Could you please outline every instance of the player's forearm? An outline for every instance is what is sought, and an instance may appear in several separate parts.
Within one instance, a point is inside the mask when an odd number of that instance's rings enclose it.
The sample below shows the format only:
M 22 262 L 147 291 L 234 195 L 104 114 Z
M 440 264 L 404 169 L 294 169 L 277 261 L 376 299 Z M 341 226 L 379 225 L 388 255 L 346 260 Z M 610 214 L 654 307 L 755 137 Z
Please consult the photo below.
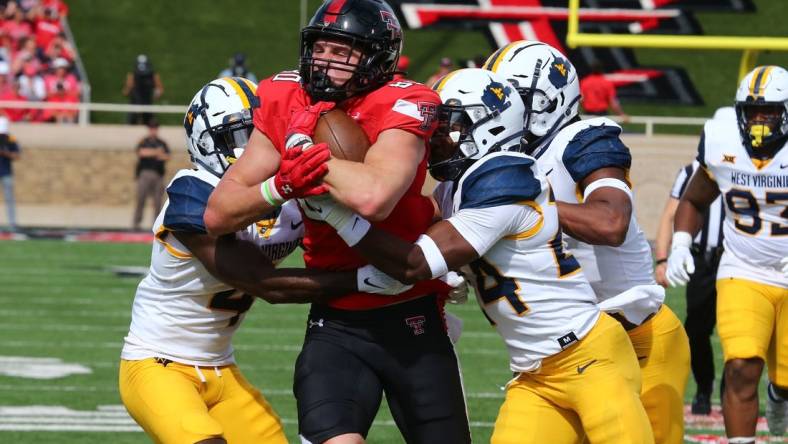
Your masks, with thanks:
M 259 184 L 252 186 L 246 186 L 232 180 L 222 180 L 210 195 L 204 216 L 204 222 L 209 234 L 217 236 L 242 230 L 276 208 L 264 200 Z
M 272 304 L 283 303 L 298 303 L 325 302 L 336 297 L 357 291 L 356 272 L 321 272 L 313 270 L 297 269 L 278 269 L 270 272 L 259 280 L 255 287 L 254 294 Z
M 679 203 L 676 212 L 673 225 L 673 233 L 681 231 L 689 233 L 693 237 L 698 233 L 702 226 L 702 216 L 704 208 L 697 203 L 685 198 L 682 198 Z
M 656 238 L 655 243 L 655 254 L 657 259 L 663 259 L 668 257 L 672 232 L 673 221 L 679 201 L 676 198 L 670 197 L 666 204 L 661 216 Z
M 354 248 L 370 263 L 388 275 L 405 284 L 414 284 L 418 282 L 431 279 L 431 270 L 420 247 L 414 244 L 405 241 L 375 228 L 371 228 L 367 234 Z
M 619 246 L 624 242 L 629 225 L 631 213 L 615 207 L 605 201 L 591 201 L 581 204 L 572 204 L 564 202 L 557 202 L 560 225 L 563 230 L 574 238 L 593 245 Z
M 329 173 L 325 176 L 324 181 L 330 187 L 331 195 L 336 200 L 370 221 L 379 221 L 385 219 L 393 210 L 405 190 L 398 194 L 390 192 L 385 181 L 390 172 L 382 171 L 371 165 L 337 159 L 332 159 L 329 163 Z

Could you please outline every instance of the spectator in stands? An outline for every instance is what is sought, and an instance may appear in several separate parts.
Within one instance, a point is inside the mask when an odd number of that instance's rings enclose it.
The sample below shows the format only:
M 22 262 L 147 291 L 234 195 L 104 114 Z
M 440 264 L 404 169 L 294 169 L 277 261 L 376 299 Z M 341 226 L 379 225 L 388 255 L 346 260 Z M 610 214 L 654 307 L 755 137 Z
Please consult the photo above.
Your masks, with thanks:
M 697 384 L 697 390 L 691 405 L 692 414 L 709 415 L 711 412 L 711 398 L 715 375 L 714 356 L 710 339 L 716 322 L 716 275 L 722 251 L 722 242 L 723 234 L 722 225 L 724 214 L 720 196 L 712 204 L 704 215 L 703 228 L 694 241 L 691 250 L 695 266 L 695 273 L 691 275 L 686 288 L 686 312 L 685 329 L 689 338 L 692 372 Z M 696 161 L 683 167 L 679 172 L 661 217 L 655 244 L 656 264 L 655 274 L 657 282 L 664 287 L 668 286 L 666 275 L 668 253 L 670 249 L 673 221 L 681 196 L 700 164 Z M 736 124 L 735 116 L 730 116 L 731 126 Z
M 602 66 L 598 61 L 591 64 L 591 73 L 579 81 L 582 98 L 582 105 L 586 114 L 599 115 L 607 115 L 609 108 L 621 118 L 623 122 L 627 122 L 629 118 L 623 111 L 617 98 L 614 84 L 604 76 Z
M 62 33 L 63 29 L 58 10 L 55 8 L 45 8 L 40 5 L 30 12 L 33 16 L 32 20 L 33 24 L 34 34 L 38 47 L 43 48 L 47 48 L 52 39 Z
M 139 232 L 145 202 L 149 197 L 152 201 L 153 215 L 154 219 L 161 209 L 165 187 L 164 186 L 165 163 L 170 157 L 170 151 L 167 144 L 158 137 L 158 122 L 152 117 L 147 123 L 149 134 L 138 143 L 136 149 L 138 160 L 135 172 L 137 188 L 137 196 L 133 219 L 133 229 Z
M 18 42 L 32 35 L 33 30 L 31 24 L 25 20 L 24 11 L 17 6 L 16 2 L 9 2 L 6 6 L 5 15 L 5 19 L 2 24 L 3 28 L 13 41 Z
M 164 91 L 163 85 L 158 73 L 154 69 L 147 55 L 141 54 L 137 56 L 135 66 L 133 72 L 127 73 L 126 82 L 123 88 L 123 94 L 129 97 L 130 104 L 135 104 L 148 105 L 152 104 L 154 99 L 160 98 Z M 153 117 L 151 113 L 130 113 L 128 118 L 130 124 L 147 124 L 151 121 Z
M 13 90 L 13 86 L 12 79 L 9 75 L 10 70 L 8 63 L 4 61 L 0 61 L 0 96 L 4 96 Z M 6 99 L 0 99 L 1 101 Z
M 22 40 L 21 39 L 19 48 L 12 56 L 12 64 L 11 68 L 14 75 L 17 76 L 22 75 L 24 66 L 31 64 L 35 66 L 36 70 L 42 69 L 42 54 L 40 48 L 37 47 L 34 38 L 30 37 Z
M 70 67 L 70 63 L 65 58 L 56 58 L 51 65 L 51 73 L 44 76 L 45 87 L 48 95 L 55 91 L 56 85 L 60 84 L 66 93 L 78 96 L 80 91 L 80 85 L 75 75 L 69 71 Z
M 38 69 L 36 64 L 31 62 L 24 65 L 22 75 L 18 77 L 19 87 L 19 93 L 29 101 L 44 101 L 47 95 L 45 82 Z M 40 121 L 40 114 L 31 109 L 29 121 Z
M 19 82 L 16 80 L 10 77 L 3 76 L 9 83 L 10 88 L 6 88 L 0 89 L 0 100 L 5 101 L 27 101 L 26 97 L 22 96 L 19 92 Z M 11 122 L 23 121 L 28 120 L 28 110 L 20 108 L 4 108 L 3 111 Z
M 46 122 L 67 123 L 76 123 L 77 120 L 78 110 L 69 108 L 54 108 L 52 109 L 43 110 L 41 120 Z M 63 82 L 58 82 L 47 97 L 47 103 L 79 103 L 79 96 L 66 90 Z
M 440 79 L 447 74 L 453 70 L 453 63 L 451 59 L 447 57 L 443 57 L 440 61 L 439 67 L 436 72 L 429 77 L 425 83 L 426 86 L 431 87 Z
M 241 77 L 246 78 L 257 84 L 258 82 L 257 76 L 246 67 L 246 56 L 243 52 L 238 52 L 230 59 L 228 68 L 225 69 L 219 73 L 219 77 Z
M 72 63 L 75 59 L 75 52 L 69 41 L 66 39 L 65 34 L 61 33 L 53 38 L 45 48 L 44 55 L 48 60 L 54 60 L 58 58 L 63 58 Z
M 8 223 L 9 228 L 13 231 L 17 230 L 15 201 L 12 162 L 19 159 L 20 152 L 19 147 L 14 137 L 10 135 L 8 130 L 9 124 L 8 118 L 4 116 L 0 116 L 0 184 L 2 184 L 4 195 L 4 200 L 7 211 Z

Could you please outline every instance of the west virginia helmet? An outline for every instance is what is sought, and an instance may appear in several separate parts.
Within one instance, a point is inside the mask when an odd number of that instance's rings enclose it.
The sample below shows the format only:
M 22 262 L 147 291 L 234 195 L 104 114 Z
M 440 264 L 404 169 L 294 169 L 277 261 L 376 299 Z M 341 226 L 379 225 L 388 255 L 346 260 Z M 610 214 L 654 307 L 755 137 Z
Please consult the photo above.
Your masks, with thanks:
M 397 64 L 402 47 L 403 37 L 400 24 L 392 8 L 384 0 L 328 0 L 321 6 L 301 33 L 301 54 L 299 71 L 306 90 L 314 100 L 339 102 L 358 94 L 375 89 L 392 79 L 397 70 Z M 362 55 L 358 63 L 350 63 L 350 54 L 346 62 L 328 61 L 313 57 L 314 43 L 320 39 L 324 39 L 343 42 L 360 51 Z M 328 68 L 337 70 L 351 72 L 352 76 L 342 85 L 336 86 L 327 75 Z
M 188 150 L 193 164 L 196 168 L 205 170 L 219 177 L 223 175 L 229 167 L 243 152 L 253 129 L 253 110 L 259 106 L 259 99 L 256 95 L 256 85 L 247 79 L 240 77 L 225 77 L 211 81 L 200 89 L 193 98 L 184 119 Z
M 438 108 L 437 128 L 429 142 L 430 152 L 428 167 L 431 175 L 438 181 L 457 180 L 471 164 L 491 152 L 511 150 L 518 150 L 523 132 L 522 127 L 522 117 L 525 109 L 519 95 L 511 84 L 502 76 L 493 72 L 477 68 L 468 68 L 449 73 L 435 84 L 434 89 L 440 96 L 442 103 Z
M 788 138 L 788 71 L 778 66 L 761 66 L 748 73 L 740 83 L 736 93 L 735 108 L 739 130 L 744 144 L 751 156 L 760 158 L 771 157 L 775 151 L 781 149 Z
M 541 42 L 521 40 L 502 47 L 488 58 L 483 68 L 500 74 L 516 88 L 521 97 L 526 109 L 523 121 L 524 136 L 523 141 L 523 150 L 531 153 L 548 141 L 566 124 L 577 115 L 581 96 L 577 71 L 567 57 L 551 46 Z

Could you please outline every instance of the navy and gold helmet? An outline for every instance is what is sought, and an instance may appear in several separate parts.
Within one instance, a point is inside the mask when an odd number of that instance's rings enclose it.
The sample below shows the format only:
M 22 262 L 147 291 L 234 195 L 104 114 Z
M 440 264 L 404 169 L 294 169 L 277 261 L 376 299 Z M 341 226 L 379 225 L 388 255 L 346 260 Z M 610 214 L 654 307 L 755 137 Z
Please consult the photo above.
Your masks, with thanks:
M 438 108 L 437 117 L 437 127 L 429 142 L 430 152 L 428 167 L 431 174 L 437 181 L 456 180 L 475 162 L 489 153 L 498 151 L 519 150 L 522 127 L 522 120 L 525 109 L 521 99 L 514 87 L 502 76 L 493 72 L 477 68 L 469 68 L 455 71 L 448 74 L 438 81 L 433 88 L 440 96 L 442 103 Z
M 740 134 L 744 145 L 752 157 L 761 158 L 770 157 L 785 144 L 788 139 L 788 71 L 778 66 L 759 66 L 745 76 L 740 83 L 736 94 L 735 109 Z
M 184 118 L 184 125 L 187 141 L 187 148 L 195 168 L 205 170 L 219 177 L 223 175 L 229 167 L 243 152 L 253 129 L 253 113 L 255 108 L 259 107 L 259 99 L 256 95 L 256 85 L 248 79 L 237 77 L 225 77 L 211 81 L 200 89 L 195 95 Z
M 392 8 L 384 0 L 327 0 L 317 11 L 308 24 L 301 32 L 300 74 L 305 89 L 314 100 L 339 102 L 358 94 L 378 88 L 393 78 L 397 70 L 397 65 L 403 42 L 403 36 L 399 22 Z M 313 56 L 314 43 L 319 40 L 336 41 L 350 45 L 352 49 L 361 52 L 360 60 L 356 63 L 351 63 L 349 54 L 345 62 L 329 61 Z M 328 68 L 352 73 L 349 80 L 338 86 L 327 75 Z
M 572 120 L 578 113 L 581 96 L 577 71 L 568 58 L 559 51 L 548 44 L 536 41 L 521 40 L 509 44 L 501 48 L 491 55 L 485 63 L 484 68 L 503 75 L 518 91 L 526 109 L 523 121 L 524 136 L 523 143 L 524 152 L 532 153 L 552 139 L 558 131 Z

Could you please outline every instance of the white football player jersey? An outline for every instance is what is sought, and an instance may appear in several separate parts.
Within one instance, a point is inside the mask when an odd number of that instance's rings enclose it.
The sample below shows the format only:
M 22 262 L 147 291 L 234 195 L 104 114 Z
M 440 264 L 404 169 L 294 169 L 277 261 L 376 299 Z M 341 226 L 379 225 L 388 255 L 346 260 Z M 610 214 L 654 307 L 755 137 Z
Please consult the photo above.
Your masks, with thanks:
M 724 252 L 717 273 L 717 279 L 731 277 L 742 278 L 788 289 L 788 282 L 780 270 L 780 260 L 788 254 L 788 149 L 785 145 L 770 161 L 762 162 L 752 160 L 741 140 L 737 125 L 733 122 L 714 119 L 706 123 L 699 147 L 698 160 L 718 185 L 726 210 L 723 226 Z
M 582 195 L 578 183 L 593 171 L 607 167 L 621 167 L 628 171 L 631 164 L 631 156 L 629 150 L 619 139 L 621 127 L 608 118 L 599 117 L 575 122 L 562 129 L 548 145 L 536 154 L 539 169 L 545 173 L 557 200 L 569 203 L 582 203 Z M 567 236 L 567 242 L 575 256 L 582 266 L 599 300 L 603 301 L 639 285 L 655 285 L 651 250 L 645 235 L 637 222 L 633 201 L 633 209 L 628 230 L 623 244 L 617 247 L 590 245 Z
M 133 304 L 131 325 L 121 355 L 123 359 L 132 360 L 159 357 L 190 365 L 220 366 L 234 362 L 231 339 L 255 299 L 223 283 L 209 273 L 198 259 L 172 235 L 173 230 L 205 234 L 203 216 L 208 197 L 220 179 L 202 170 L 180 170 L 166 189 L 169 197 L 153 226 L 156 239 L 153 244 L 149 274 L 139 283 Z M 255 242 L 276 262 L 286 257 L 300 244 L 303 233 L 301 216 L 295 201 L 288 201 L 271 219 L 261 221 L 235 234 L 240 238 Z
M 478 302 L 487 318 L 495 327 L 506 343 L 510 356 L 510 367 L 514 372 L 537 371 L 543 358 L 559 353 L 564 348 L 585 337 L 600 315 L 593 292 L 582 272 L 580 265 L 565 248 L 558 222 L 556 207 L 546 180 L 538 171 L 533 158 L 521 153 L 497 152 L 486 156 L 472 165 L 463 175 L 457 184 L 446 182 L 437 189 L 435 195 L 442 209 L 443 215 L 474 248 L 481 257 L 468 266 L 469 281 L 475 285 Z

